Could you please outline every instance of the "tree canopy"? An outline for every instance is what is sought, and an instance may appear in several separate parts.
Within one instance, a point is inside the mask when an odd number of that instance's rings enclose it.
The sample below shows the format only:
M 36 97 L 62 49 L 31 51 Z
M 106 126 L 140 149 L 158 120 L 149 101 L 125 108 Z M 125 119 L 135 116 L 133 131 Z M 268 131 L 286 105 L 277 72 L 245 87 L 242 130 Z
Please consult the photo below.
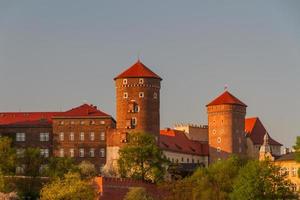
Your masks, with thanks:
M 60 199 L 69 200 L 94 200 L 95 198 L 95 191 L 91 184 L 87 181 L 81 179 L 80 174 L 76 173 L 69 173 L 64 176 L 64 178 L 59 178 L 45 185 L 42 189 L 40 195 L 40 199 L 43 200 L 62 200 Z
M 122 177 L 129 177 L 144 180 L 157 182 L 163 179 L 166 171 L 166 166 L 168 162 L 164 156 L 162 151 L 158 147 L 155 139 L 153 135 L 145 133 L 130 133 L 128 136 L 128 142 L 125 146 L 121 148 L 119 152 L 119 156 L 120 156 L 118 161 L 119 171 Z
M 14 148 L 12 148 L 12 141 L 10 138 L 6 137 L 1 137 L 0 140 L 0 171 L 4 174 L 12 174 L 15 172 L 16 162 L 16 153 Z
M 148 194 L 146 190 L 144 189 L 146 188 L 138 187 L 134 187 L 133 189 L 132 187 L 126 195 L 124 199 L 125 200 L 154 200 L 154 198 Z

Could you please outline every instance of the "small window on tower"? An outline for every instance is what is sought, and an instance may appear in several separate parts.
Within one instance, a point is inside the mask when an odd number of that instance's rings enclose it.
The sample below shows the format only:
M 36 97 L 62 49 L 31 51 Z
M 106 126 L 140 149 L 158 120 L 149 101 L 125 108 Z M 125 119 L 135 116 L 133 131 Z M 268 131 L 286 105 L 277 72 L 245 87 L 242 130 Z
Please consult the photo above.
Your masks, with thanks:
M 123 79 L 123 84 L 127 84 L 128 83 L 127 79 Z
M 139 79 L 139 84 L 144 84 L 144 79 L 140 78 L 142 79 Z
M 155 92 L 154 91 L 153 98 L 155 99 L 159 98 L 158 97 L 157 93 Z
M 139 96 L 140 98 L 144 98 L 144 92 L 139 92 Z
M 217 140 L 218 143 L 221 143 L 221 137 L 218 137 Z
M 133 117 L 131 120 L 131 122 L 132 126 L 136 126 L 137 124 L 137 118 Z
M 217 147 L 217 152 L 221 152 L 221 148 L 219 147 Z
M 126 92 L 123 94 L 123 98 L 127 99 L 128 97 L 128 93 Z

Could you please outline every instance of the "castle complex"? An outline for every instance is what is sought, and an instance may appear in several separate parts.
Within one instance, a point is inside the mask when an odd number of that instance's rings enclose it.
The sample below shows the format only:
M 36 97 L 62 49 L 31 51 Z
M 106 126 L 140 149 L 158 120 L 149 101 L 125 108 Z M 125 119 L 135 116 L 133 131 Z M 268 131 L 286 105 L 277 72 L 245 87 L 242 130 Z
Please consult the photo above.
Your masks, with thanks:
M 127 141 L 127 134 L 131 132 L 144 132 L 154 135 L 160 148 L 171 162 L 186 165 L 201 165 L 205 166 L 220 159 L 226 159 L 229 155 L 234 154 L 258 158 L 260 148 L 264 141 L 264 135 L 268 135 L 270 147 L 274 155 L 280 155 L 282 145 L 271 138 L 259 118 L 245 118 L 247 105 L 227 91 L 222 94 L 207 105 L 208 125 L 177 124 L 174 128 L 160 130 L 160 91 L 162 78 L 156 74 L 138 60 L 135 64 L 114 78 L 116 89 L 116 120 L 110 115 L 103 112 L 93 105 L 84 104 L 80 106 L 64 112 L 13 112 L 0 113 L 0 136 L 7 136 L 12 137 L 18 154 L 22 154 L 27 147 L 39 147 L 43 156 L 72 157 L 78 162 L 87 160 L 94 164 L 99 171 L 104 168 L 109 169 L 114 167 L 118 158 L 118 151 Z M 21 173 L 25 166 L 21 166 L 16 170 Z

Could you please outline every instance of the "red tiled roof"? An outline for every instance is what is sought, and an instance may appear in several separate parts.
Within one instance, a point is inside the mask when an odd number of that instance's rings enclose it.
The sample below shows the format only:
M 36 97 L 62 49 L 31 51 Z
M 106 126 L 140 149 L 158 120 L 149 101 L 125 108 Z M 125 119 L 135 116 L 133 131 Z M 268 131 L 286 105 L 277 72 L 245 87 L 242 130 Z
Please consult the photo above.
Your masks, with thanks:
M 160 148 L 167 151 L 171 151 L 186 154 L 190 154 L 208 156 L 208 144 L 200 143 L 199 141 L 195 141 L 188 139 L 188 138 L 183 131 L 175 130 L 171 129 L 167 129 L 165 130 L 161 130 L 160 133 L 160 145 L 159 143 Z
M 251 139 L 254 144 L 261 145 L 263 144 L 263 139 L 266 132 L 267 134 L 267 132 L 261 121 L 260 121 L 258 117 L 253 117 L 255 118 L 247 118 L 245 121 L 245 131 L 246 133 Z M 282 144 L 281 144 L 270 137 L 269 133 L 268 132 L 269 138 L 269 144 L 272 145 L 278 145 L 282 146 Z
M 126 70 L 114 78 L 114 80 L 121 78 L 139 78 L 137 77 L 146 78 L 154 78 L 162 80 L 162 78 L 160 77 L 143 64 L 139 59 L 136 63 Z
M 61 112 L 2 112 L 4 113 L 0 113 L 0 125 L 18 124 L 22 124 L 22 123 L 26 124 L 30 124 L 31 123 L 36 124 L 37 121 L 48 121 L 50 124 L 52 121 L 52 117 L 55 115 L 59 114 Z
M 62 112 L 55 116 L 57 116 L 62 117 L 60 116 L 67 117 L 79 117 L 94 116 L 109 117 L 111 116 L 101 111 L 97 108 L 97 106 L 85 104 L 82 105 L 72 109 L 65 112 Z
M 237 98 L 230 93 L 231 92 L 226 91 L 223 93 L 218 97 L 208 104 L 206 105 L 208 106 L 219 105 L 226 104 L 230 104 L 243 106 L 247 107 L 247 105 L 245 104 Z

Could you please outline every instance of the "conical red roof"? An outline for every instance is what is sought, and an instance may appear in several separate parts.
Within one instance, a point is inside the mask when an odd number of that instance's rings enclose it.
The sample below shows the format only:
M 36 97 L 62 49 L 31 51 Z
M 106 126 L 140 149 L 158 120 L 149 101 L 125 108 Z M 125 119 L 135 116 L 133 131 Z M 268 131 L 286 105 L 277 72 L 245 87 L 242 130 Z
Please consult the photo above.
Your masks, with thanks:
M 121 78 L 154 78 L 162 80 L 162 78 L 160 77 L 143 64 L 139 59 L 136 63 L 126 70 L 120 74 L 116 77 L 115 76 L 114 80 Z
M 238 105 L 247 107 L 247 105 L 245 104 L 230 93 L 227 91 L 225 91 L 225 92 L 208 104 L 206 105 L 209 106 L 218 105 L 227 104 Z

